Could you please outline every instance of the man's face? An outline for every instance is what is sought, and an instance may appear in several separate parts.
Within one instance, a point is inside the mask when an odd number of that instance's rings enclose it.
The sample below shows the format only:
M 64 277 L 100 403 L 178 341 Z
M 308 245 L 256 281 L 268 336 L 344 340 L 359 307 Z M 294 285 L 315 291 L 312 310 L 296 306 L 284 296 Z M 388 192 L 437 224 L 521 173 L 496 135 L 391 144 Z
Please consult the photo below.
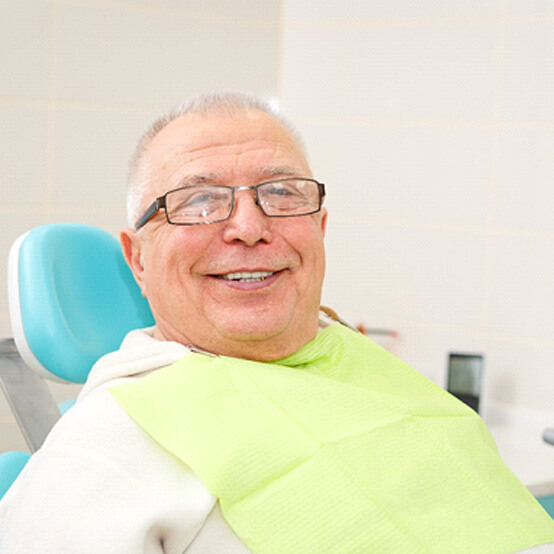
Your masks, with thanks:
M 179 226 L 167 224 L 163 209 L 138 232 L 127 229 L 122 231 L 121 238 L 125 256 L 144 294 L 148 298 L 156 323 L 155 337 L 190 344 L 220 354 L 259 360 L 277 359 L 293 352 L 313 338 L 317 331 L 321 289 L 324 275 L 324 249 L 325 211 L 307 216 L 280 218 L 268 218 L 256 205 L 253 191 L 237 191 L 234 210 L 227 221 L 205 225 Z M 297 144 L 280 123 L 262 112 L 251 111 L 237 116 L 188 114 L 173 121 L 157 134 L 148 148 L 150 187 L 144 199 L 143 210 L 157 197 L 187 181 L 203 179 L 211 183 L 239 187 L 288 176 L 311 177 L 309 167 Z M 271 273 L 263 279 L 229 279 L 242 272 L 247 278 L 258 272 Z

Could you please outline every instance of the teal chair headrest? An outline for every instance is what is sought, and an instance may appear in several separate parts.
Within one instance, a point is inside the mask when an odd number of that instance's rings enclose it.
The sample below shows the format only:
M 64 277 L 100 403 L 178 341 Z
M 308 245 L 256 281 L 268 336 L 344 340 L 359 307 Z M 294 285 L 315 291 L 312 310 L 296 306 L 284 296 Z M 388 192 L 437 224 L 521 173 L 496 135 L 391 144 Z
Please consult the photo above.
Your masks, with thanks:
M 119 243 L 112 235 L 95 227 L 78 224 L 51 224 L 36 228 L 18 239 L 10 251 L 9 270 L 9 287 L 10 311 L 15 341 L 22 356 L 27 363 L 44 375 L 66 381 L 81 383 L 85 381 L 92 366 L 101 356 L 118 348 L 127 332 L 133 329 L 154 325 L 154 321 L 148 303 L 141 293 L 122 255 Z

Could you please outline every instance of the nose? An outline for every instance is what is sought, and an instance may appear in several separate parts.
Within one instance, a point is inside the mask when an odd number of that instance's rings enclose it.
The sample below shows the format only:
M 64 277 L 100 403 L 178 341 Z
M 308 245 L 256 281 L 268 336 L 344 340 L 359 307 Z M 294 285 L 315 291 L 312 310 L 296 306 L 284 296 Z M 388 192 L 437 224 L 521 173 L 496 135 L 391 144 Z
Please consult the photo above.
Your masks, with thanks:
M 224 240 L 229 243 L 236 242 L 241 242 L 249 246 L 253 246 L 259 242 L 269 243 L 272 239 L 271 224 L 270 218 L 265 215 L 257 204 L 254 190 L 237 190 L 235 193 L 235 200 L 233 210 L 229 219 L 227 220 L 223 235 Z

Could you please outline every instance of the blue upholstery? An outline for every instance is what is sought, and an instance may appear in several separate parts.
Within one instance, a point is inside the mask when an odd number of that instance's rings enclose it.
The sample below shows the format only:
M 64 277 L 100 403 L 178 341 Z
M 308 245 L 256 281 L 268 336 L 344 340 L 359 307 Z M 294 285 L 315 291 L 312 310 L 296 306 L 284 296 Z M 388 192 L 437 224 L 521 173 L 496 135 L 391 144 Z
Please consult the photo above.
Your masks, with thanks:
M 548 512 L 550 516 L 554 518 L 554 495 L 547 495 L 549 496 L 539 497 L 537 499 L 544 509 Z
M 19 238 L 11 248 L 8 264 L 8 281 L 10 314 L 15 343 L 24 362 L 42 376 L 50 379 L 76 383 L 84 383 L 92 366 L 102 355 L 118 349 L 123 338 L 129 330 L 153 325 L 154 321 L 147 301 L 142 295 L 124 259 L 118 241 L 107 232 L 88 225 L 60 223 L 37 227 Z M 23 452 L 8 452 L 0 455 L 0 498 L 31 456 Z M 74 401 L 66 401 L 58 407 L 63 414 Z
M 10 278 L 17 292 L 10 291 L 10 310 L 17 347 L 26 363 L 44 375 L 75 383 L 84 383 L 93 364 L 104 354 L 117 349 L 126 333 L 131 329 L 149 326 L 154 324 L 148 303 L 142 295 L 122 255 L 119 242 L 108 233 L 92 226 L 77 224 L 51 224 L 35 228 L 20 239 L 10 255 L 10 264 L 15 275 Z
M 31 455 L 26 452 L 13 451 L 4 453 L 0 457 L 0 500 L 6 492 L 27 462 Z

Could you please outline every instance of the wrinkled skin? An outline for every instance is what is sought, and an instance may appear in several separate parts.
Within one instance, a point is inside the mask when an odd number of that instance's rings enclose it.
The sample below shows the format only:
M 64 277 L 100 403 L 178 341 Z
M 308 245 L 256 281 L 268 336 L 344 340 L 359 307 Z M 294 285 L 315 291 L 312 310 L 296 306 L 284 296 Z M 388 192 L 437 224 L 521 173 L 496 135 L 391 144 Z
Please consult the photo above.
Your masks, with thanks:
M 180 226 L 167 224 L 163 209 L 139 231 L 124 229 L 121 234 L 123 252 L 143 293 L 148 299 L 156 322 L 155 337 L 196 346 L 218 354 L 265 361 L 281 358 L 295 351 L 314 337 L 318 327 L 318 315 L 325 263 L 323 242 L 326 220 L 326 211 L 307 216 L 282 218 L 267 218 L 255 203 L 254 191 L 239 191 L 232 215 L 227 221 L 208 225 Z M 178 186 L 185 180 L 203 178 L 213 183 L 239 187 L 285 176 L 312 177 L 306 159 L 295 141 L 282 125 L 265 113 L 250 111 L 238 115 L 208 114 L 186 114 L 173 121 L 155 136 L 148 149 L 149 188 L 142 205 L 142 211 L 157 197 Z M 264 280 L 247 283 L 221 279 L 220 275 L 244 271 L 267 271 L 273 274 Z

